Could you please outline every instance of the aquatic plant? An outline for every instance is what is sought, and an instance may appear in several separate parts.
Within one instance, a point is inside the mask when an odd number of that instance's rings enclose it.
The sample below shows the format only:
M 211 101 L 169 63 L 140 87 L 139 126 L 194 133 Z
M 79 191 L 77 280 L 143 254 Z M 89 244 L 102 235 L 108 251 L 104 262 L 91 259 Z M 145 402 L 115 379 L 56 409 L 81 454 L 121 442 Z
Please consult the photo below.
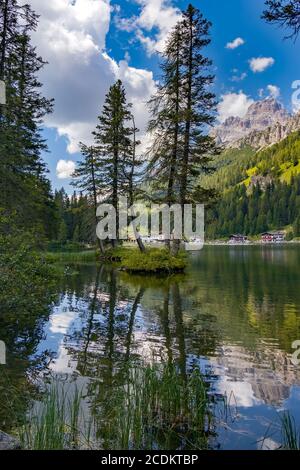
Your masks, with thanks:
M 300 433 L 297 427 L 295 419 L 287 410 L 280 417 L 281 425 L 282 445 L 283 449 L 288 450 L 300 450 Z
M 206 385 L 201 374 L 197 368 L 190 373 L 185 375 L 173 364 L 167 364 L 161 365 L 157 364 L 141 368 L 129 368 L 126 384 L 116 389 L 113 395 L 113 399 L 107 400 L 106 411 L 108 417 L 106 426 L 99 431 L 103 436 L 103 444 L 106 449 L 112 448 L 117 450 L 134 449 L 203 449 L 209 447 L 209 438 L 213 431 L 213 419 Z
M 184 375 L 174 364 L 154 364 L 146 366 L 141 365 L 137 366 L 128 365 L 122 373 L 123 378 L 121 382 L 117 381 L 91 404 L 78 389 L 75 384 L 68 385 L 55 384 L 45 391 L 45 395 L 40 402 L 35 402 L 24 424 L 19 430 L 19 437 L 25 449 L 40 449 L 101 448 L 113 450 L 142 449 L 207 449 L 210 445 L 210 438 L 213 434 L 213 414 L 206 384 L 198 368 Z
M 18 429 L 18 436 L 23 448 L 33 450 L 62 450 L 69 449 L 90 448 L 90 426 L 91 420 L 87 425 L 84 419 L 83 406 L 83 397 L 82 392 L 76 386 L 72 387 L 56 382 L 49 387 L 44 393 L 43 398 L 40 402 L 34 402 L 33 407 L 27 416 L 24 425 Z

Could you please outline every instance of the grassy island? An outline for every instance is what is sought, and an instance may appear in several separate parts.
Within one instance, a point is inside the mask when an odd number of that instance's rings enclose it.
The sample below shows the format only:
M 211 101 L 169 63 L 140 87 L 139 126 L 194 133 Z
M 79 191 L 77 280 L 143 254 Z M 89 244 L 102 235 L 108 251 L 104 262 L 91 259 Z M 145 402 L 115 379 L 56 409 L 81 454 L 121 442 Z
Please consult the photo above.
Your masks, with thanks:
M 120 246 L 114 249 L 109 247 L 103 256 L 98 250 L 83 250 L 74 252 L 64 251 L 49 252 L 46 259 L 51 262 L 73 263 L 82 262 L 91 262 L 112 263 L 122 270 L 130 273 L 143 274 L 150 274 L 179 273 L 185 270 L 187 263 L 186 253 L 182 250 L 175 256 L 165 248 L 160 248 L 148 247 L 144 253 L 140 252 L 137 247 L 130 247 Z
M 186 253 L 181 251 L 177 256 L 172 255 L 166 248 L 147 248 L 144 254 L 136 248 L 119 247 L 119 248 L 108 250 L 106 254 L 99 259 L 116 262 L 121 269 L 133 273 L 171 273 L 182 272 L 186 267 Z

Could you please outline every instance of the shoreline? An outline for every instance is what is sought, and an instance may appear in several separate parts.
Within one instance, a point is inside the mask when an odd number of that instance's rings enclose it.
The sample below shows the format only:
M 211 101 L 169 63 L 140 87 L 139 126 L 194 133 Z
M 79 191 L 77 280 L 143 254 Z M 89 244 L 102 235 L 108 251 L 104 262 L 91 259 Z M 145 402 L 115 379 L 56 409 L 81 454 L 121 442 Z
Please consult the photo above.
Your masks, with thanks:
M 204 243 L 204 246 L 226 246 L 230 247 L 237 246 L 244 246 L 242 247 L 249 246 L 272 246 L 293 245 L 298 245 L 300 244 L 300 240 L 293 240 L 291 241 L 271 242 L 253 241 L 249 241 L 245 243 L 233 243 L 222 241 L 208 241 Z

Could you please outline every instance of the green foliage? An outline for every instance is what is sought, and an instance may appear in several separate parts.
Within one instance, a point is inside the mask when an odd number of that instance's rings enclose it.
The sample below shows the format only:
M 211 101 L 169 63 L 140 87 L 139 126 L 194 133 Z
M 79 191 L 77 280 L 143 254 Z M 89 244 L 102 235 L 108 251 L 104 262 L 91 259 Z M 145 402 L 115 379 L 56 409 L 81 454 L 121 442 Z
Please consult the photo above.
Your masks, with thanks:
M 96 250 L 86 250 L 82 251 L 62 251 L 50 252 L 46 253 L 46 260 L 53 263 L 56 262 L 68 263 L 87 262 L 95 262 L 99 256 Z
M 204 193 L 203 188 L 197 186 L 197 179 L 200 174 L 213 171 L 211 164 L 212 157 L 219 153 L 214 140 L 207 132 L 207 127 L 213 124 L 216 104 L 215 95 L 210 91 L 215 77 L 211 73 L 212 61 L 204 55 L 204 50 L 210 43 L 210 30 L 211 24 L 206 20 L 198 9 L 189 4 L 186 10 L 182 12 L 182 16 L 169 35 L 163 54 L 163 61 L 161 66 L 162 78 L 155 95 L 150 99 L 149 106 L 152 117 L 149 124 L 149 132 L 153 134 L 153 140 L 148 167 L 148 174 L 156 176 L 153 187 L 157 192 L 154 197 L 169 204 L 174 203 L 184 204 L 188 202 L 206 202 L 201 197 L 206 198 L 212 194 Z
M 207 188 L 217 188 L 219 192 L 222 192 L 228 188 L 234 186 L 246 178 L 248 168 L 255 164 L 255 150 L 249 147 L 246 147 L 241 149 L 226 149 L 221 155 L 214 158 L 211 165 L 217 170 L 214 173 L 206 175 L 202 175 L 199 180 L 200 184 Z
M 297 427 L 295 419 L 287 410 L 280 416 L 281 422 L 282 444 L 283 450 L 300 450 L 300 433 Z
M 220 183 L 223 195 L 219 202 L 207 212 L 207 238 L 226 237 L 234 233 L 242 233 L 248 235 L 256 235 L 268 230 L 284 228 L 289 225 L 293 225 L 293 230 L 295 237 L 299 233 L 297 222 L 300 211 L 300 177 L 298 170 L 300 155 L 300 132 L 295 132 L 281 142 L 255 154 L 251 149 L 227 150 L 221 157 L 220 167 L 215 174 L 204 181 L 207 186 Z M 250 178 L 258 175 L 262 177 L 255 182 Z
M 183 252 L 176 256 L 173 256 L 167 249 L 152 249 L 141 254 L 139 251 L 128 251 L 126 255 L 122 258 L 121 265 L 125 270 L 135 273 L 142 272 L 152 273 L 165 272 L 176 272 L 183 271 L 186 266 L 186 260 Z
M 300 237 L 300 215 L 298 214 L 294 221 L 293 228 L 293 230 L 294 236 L 299 237 Z
M 292 241 L 294 237 L 294 234 L 292 230 L 288 230 L 290 231 L 287 231 L 285 239 L 287 240 L 285 241 Z
M 1 38 L 0 47 L 0 79 L 6 83 L 6 105 L 0 105 L 0 181 L 1 203 L 7 214 L 15 213 L 18 218 L 19 224 L 26 228 L 35 230 L 43 236 L 52 237 L 54 229 L 56 216 L 49 182 L 45 176 L 46 170 L 42 154 L 48 149 L 41 133 L 42 118 L 52 111 L 52 101 L 43 97 L 40 91 L 42 85 L 37 78 L 46 63 L 37 54 L 35 47 L 31 43 L 31 35 L 37 28 L 38 18 L 28 4 L 21 5 L 15 0 L 0 0 L 0 34 Z
M 5 217 L 0 214 L 0 338 L 6 344 L 8 367 L 1 369 L 0 380 L 0 428 L 4 430 L 13 425 L 17 425 L 25 412 L 27 404 L 30 398 L 30 391 L 35 387 L 25 379 L 37 364 L 42 365 L 46 359 L 47 353 L 39 354 L 38 347 L 43 336 L 43 323 L 49 319 L 51 303 L 56 299 L 57 281 L 59 274 L 57 269 L 49 264 L 40 249 L 40 242 L 34 233 L 26 232 L 20 230 L 13 219 Z
M 121 450 L 134 449 L 142 450 L 161 449 L 205 449 L 209 447 L 208 438 L 212 429 L 212 418 L 209 406 L 210 401 L 207 392 L 207 387 L 199 370 L 195 368 L 189 375 L 183 376 L 174 364 L 157 364 L 140 368 L 130 368 L 128 375 L 127 383 L 113 394 L 113 401 L 110 396 L 106 411 L 110 418 L 109 422 L 103 430 L 104 438 L 104 448 Z
M 279 179 L 283 182 L 290 183 L 293 177 L 299 175 L 299 170 L 298 165 L 300 161 L 300 132 L 295 132 L 282 141 L 265 149 L 258 152 L 249 147 L 238 149 L 228 149 L 214 159 L 213 164 L 217 171 L 211 175 L 201 177 L 200 181 L 203 186 L 209 188 L 217 187 L 220 192 L 225 191 L 242 182 L 248 186 L 252 176 L 259 175 L 266 177 L 269 176 L 275 180 Z
M 71 449 L 89 446 L 89 426 L 85 429 L 80 429 L 81 425 L 85 428 L 85 418 L 82 407 L 83 399 L 82 393 L 76 387 L 73 393 L 68 390 L 57 382 L 44 392 L 43 400 L 35 404 L 23 426 L 18 429 L 18 435 L 23 448 L 29 450 L 62 450 Z
M 89 416 L 84 397 L 77 387 L 52 385 L 45 393 L 40 402 L 36 403 L 23 426 L 19 428 L 19 435 L 24 448 L 34 450 L 54 450 L 92 448 L 102 448 L 110 450 L 192 449 L 207 449 L 209 445 L 209 438 L 212 433 L 213 421 L 207 386 L 198 368 L 194 368 L 190 373 L 183 375 L 175 364 L 165 364 L 141 365 L 126 364 L 124 384 L 113 383 L 108 393 L 102 396 L 100 401 L 94 404 Z
M 55 271 L 47 263 L 43 254 L 38 250 L 37 241 L 31 232 L 24 233 L 14 228 L 14 223 L 12 219 L 8 219 L 0 215 L 0 276 L 1 280 L 0 291 L 0 316 L 5 314 L 5 321 L 9 321 L 10 315 L 16 314 L 16 312 L 22 312 L 20 322 L 26 321 L 27 315 L 35 315 L 41 312 L 42 308 L 47 302 L 51 300 L 51 291 L 55 284 Z M 8 226 L 11 233 L 6 233 Z
M 118 197 L 123 193 L 127 185 L 126 170 L 130 163 L 133 149 L 131 139 L 133 134 L 131 109 L 132 105 L 127 103 L 125 90 L 122 83 L 119 79 L 115 84 L 111 86 L 107 94 L 103 108 L 102 113 L 99 117 L 99 123 L 93 133 L 95 142 L 93 149 L 101 167 L 101 183 L 100 187 L 107 195 L 109 201 L 117 208 Z
M 284 175 L 289 168 L 294 169 L 294 175 L 298 175 L 298 171 L 296 168 L 300 160 L 300 131 L 290 134 L 286 139 L 259 152 L 256 157 L 256 165 L 258 169 L 257 173 L 264 175 L 270 174 L 273 178 L 282 178 L 284 181 Z M 290 177 L 293 177 L 292 171 Z
M 54 197 L 56 209 L 60 221 L 57 227 L 57 230 L 53 239 L 62 247 L 62 251 L 64 251 L 63 245 L 67 242 L 68 245 L 71 246 L 70 242 L 81 244 L 81 251 L 83 247 L 82 244 L 87 243 L 96 244 L 95 215 L 95 210 L 93 198 L 80 192 L 79 195 L 75 190 L 71 197 L 68 196 L 63 188 L 60 190 L 55 192 L 55 197 Z M 72 249 L 67 248 L 69 252 Z
M 210 220 L 207 230 L 207 234 L 209 238 L 222 237 L 227 237 L 234 233 L 241 233 L 249 235 L 256 235 L 268 230 L 282 229 L 289 225 L 295 225 L 294 232 L 296 236 L 297 232 L 297 221 L 300 211 L 300 175 L 292 180 L 290 185 L 279 181 L 268 186 L 263 192 L 258 185 L 251 192 L 247 191 L 244 185 L 236 187 L 230 191 L 226 192 L 218 204 L 208 212 L 207 216 Z
M 119 262 L 122 269 L 132 273 L 167 273 L 180 272 L 185 269 L 187 262 L 185 252 L 179 252 L 179 255 L 173 256 L 166 248 L 147 248 L 144 254 L 137 249 L 133 248 L 120 247 L 116 249 L 107 251 L 105 257 L 107 259 Z

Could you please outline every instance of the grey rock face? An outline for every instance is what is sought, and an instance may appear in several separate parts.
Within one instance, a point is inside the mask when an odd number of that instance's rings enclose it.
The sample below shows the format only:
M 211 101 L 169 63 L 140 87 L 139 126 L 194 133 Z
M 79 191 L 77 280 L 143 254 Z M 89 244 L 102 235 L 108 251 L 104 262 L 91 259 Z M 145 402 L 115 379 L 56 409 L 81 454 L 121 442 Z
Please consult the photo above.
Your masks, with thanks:
M 3 450 L 16 450 L 21 449 L 21 446 L 18 440 L 0 431 L 0 451 Z
M 231 146 L 238 148 L 245 145 L 248 145 L 254 148 L 258 149 L 272 145 L 279 142 L 285 138 L 293 132 L 300 130 L 300 112 L 295 115 L 290 117 L 286 122 L 282 123 L 277 123 L 273 126 L 271 126 L 260 132 L 254 131 L 249 134 L 244 138 L 239 141 L 234 142 Z
M 216 139 L 218 144 L 227 147 L 240 147 L 243 145 L 249 145 L 258 148 L 275 143 L 283 139 L 291 132 L 300 129 L 300 112 L 297 116 L 292 116 L 284 109 L 282 105 L 272 98 L 270 98 L 253 103 L 249 108 L 244 118 L 234 117 L 230 117 L 222 124 L 213 129 L 212 134 Z

